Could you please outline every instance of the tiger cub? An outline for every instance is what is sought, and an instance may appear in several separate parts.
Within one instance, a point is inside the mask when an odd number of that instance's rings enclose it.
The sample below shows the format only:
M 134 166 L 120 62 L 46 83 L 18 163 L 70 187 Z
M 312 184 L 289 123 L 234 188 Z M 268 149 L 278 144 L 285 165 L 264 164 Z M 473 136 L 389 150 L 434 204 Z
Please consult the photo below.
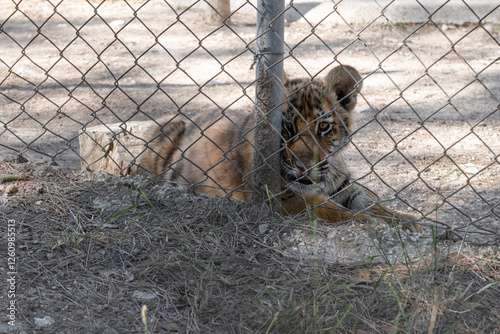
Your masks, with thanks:
M 354 182 L 340 153 L 347 142 L 353 124 L 352 117 L 358 93 L 362 86 L 361 75 L 351 66 L 339 66 L 332 69 L 323 80 L 293 79 L 284 78 L 285 101 L 283 105 L 281 171 L 283 190 L 281 201 L 284 211 L 290 214 L 300 214 L 312 208 L 316 216 L 329 222 L 336 223 L 356 219 L 366 223 L 376 219 L 385 221 L 392 225 L 403 224 L 412 231 L 421 232 L 420 225 L 413 222 L 414 218 L 408 215 L 392 211 L 377 203 L 375 194 Z M 139 157 L 138 170 L 141 174 L 153 174 L 170 182 L 192 186 L 199 192 L 215 196 L 224 196 L 247 201 L 251 195 L 251 174 L 253 166 L 253 137 L 254 113 L 228 111 L 223 113 L 204 113 L 188 120 L 181 119 L 180 115 L 166 115 L 160 118 L 152 128 L 146 151 Z

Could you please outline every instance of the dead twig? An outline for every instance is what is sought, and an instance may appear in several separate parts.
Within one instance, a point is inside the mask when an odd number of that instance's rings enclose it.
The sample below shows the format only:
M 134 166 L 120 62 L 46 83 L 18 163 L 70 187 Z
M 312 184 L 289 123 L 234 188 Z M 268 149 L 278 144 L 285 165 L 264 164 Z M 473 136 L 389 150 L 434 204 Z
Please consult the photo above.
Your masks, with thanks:
M 25 176 L 22 174 L 11 174 L 9 175 L 0 175 L 0 183 L 8 182 L 25 180 Z

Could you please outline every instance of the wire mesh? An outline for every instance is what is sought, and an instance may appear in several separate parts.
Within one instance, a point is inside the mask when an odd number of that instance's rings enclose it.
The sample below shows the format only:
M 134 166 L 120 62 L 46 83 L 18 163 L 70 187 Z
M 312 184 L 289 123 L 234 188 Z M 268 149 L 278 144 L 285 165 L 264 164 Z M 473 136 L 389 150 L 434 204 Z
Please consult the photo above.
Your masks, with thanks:
M 148 151 L 153 139 L 160 140 L 162 131 L 152 137 L 148 126 L 165 115 L 176 115 L 157 122 L 164 134 L 182 120 L 185 133 L 197 133 L 197 138 L 181 151 L 174 137 L 169 142 L 177 153 L 162 164 L 160 174 L 173 182 L 212 189 L 212 194 L 247 199 L 251 190 L 252 169 L 236 163 L 238 152 L 253 149 L 255 90 L 254 73 L 257 5 L 255 1 L 232 1 L 230 15 L 221 15 L 212 1 L 85 1 L 69 0 L 53 1 L 13 0 L 4 2 L 0 22 L 0 96 L 1 106 L 0 155 L 5 159 L 39 161 L 72 167 L 103 168 L 118 174 L 126 174 L 138 168 L 137 163 Z M 356 184 L 377 194 L 378 202 L 423 219 L 437 228 L 452 232 L 445 235 L 460 239 L 469 234 L 478 243 L 498 243 L 500 199 L 499 81 L 500 61 L 500 5 L 490 1 L 364 1 L 361 7 L 357 1 L 290 1 L 282 14 L 286 20 L 284 66 L 289 79 L 307 78 L 303 91 L 318 84 L 332 67 L 351 65 L 359 71 L 362 84 L 347 141 L 342 146 L 342 156 Z M 220 178 L 226 172 L 223 161 L 228 161 L 241 177 L 241 187 L 221 189 Z M 195 155 L 205 154 L 200 142 L 208 142 L 218 159 L 206 158 L 201 166 Z M 232 128 L 230 141 L 220 138 L 221 129 Z M 190 166 L 190 178 L 176 170 L 175 166 Z M 208 17 L 219 14 L 222 23 L 213 25 Z M 459 13 L 455 21 L 449 22 L 450 12 Z M 411 16 L 402 9 L 403 3 L 411 7 Z

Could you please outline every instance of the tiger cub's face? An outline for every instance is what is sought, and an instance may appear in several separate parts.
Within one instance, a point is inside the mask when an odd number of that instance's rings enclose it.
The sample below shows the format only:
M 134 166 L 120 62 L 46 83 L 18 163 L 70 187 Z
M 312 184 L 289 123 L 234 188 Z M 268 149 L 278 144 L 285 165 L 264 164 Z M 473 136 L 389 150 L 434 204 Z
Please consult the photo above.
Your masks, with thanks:
M 361 88 L 361 77 L 355 69 L 345 66 L 344 68 L 336 67 L 328 74 L 325 80 L 312 82 L 304 79 L 286 80 L 284 84 L 287 90 L 287 94 L 283 108 L 283 127 L 282 134 L 284 139 L 282 155 L 282 172 L 289 189 L 297 192 L 306 193 L 329 192 L 337 188 L 342 182 L 344 178 L 342 166 L 336 166 L 336 158 L 339 151 L 347 142 L 351 127 L 351 114 L 356 102 L 356 93 L 355 88 Z

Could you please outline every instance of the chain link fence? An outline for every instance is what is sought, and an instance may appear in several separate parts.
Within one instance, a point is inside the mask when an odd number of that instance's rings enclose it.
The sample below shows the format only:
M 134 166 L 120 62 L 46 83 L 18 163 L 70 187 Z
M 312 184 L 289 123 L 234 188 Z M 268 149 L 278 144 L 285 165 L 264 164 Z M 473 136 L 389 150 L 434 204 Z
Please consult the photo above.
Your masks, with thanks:
M 232 158 L 243 147 L 253 155 L 254 109 L 261 101 L 256 101 L 255 65 L 261 55 L 256 50 L 256 14 L 258 10 L 256 1 L 231 1 L 230 16 L 221 18 L 221 24 L 214 25 L 208 20 L 218 10 L 212 1 L 79 1 L 75 0 L 45 1 L 12 0 L 3 2 L 0 20 L 0 95 L 1 104 L 0 155 L 2 159 L 50 163 L 68 167 L 103 168 L 115 174 L 128 174 L 147 153 L 148 147 L 164 133 L 183 135 L 194 131 L 199 135 L 185 148 L 171 135 L 166 144 L 178 151 L 176 160 L 169 159 L 171 152 L 154 152 L 154 157 L 164 156 L 161 173 L 173 182 L 209 187 L 215 194 L 248 199 L 254 169 L 232 163 L 243 181 L 238 189 L 222 189 L 218 178 L 227 173 L 221 160 L 237 161 Z M 347 165 L 355 183 L 377 194 L 377 200 L 400 212 L 410 214 L 448 232 L 442 235 L 453 240 L 467 236 L 476 243 L 498 243 L 500 214 L 500 114 L 499 109 L 500 83 L 500 5 L 493 1 L 345 1 L 290 1 L 279 17 L 285 20 L 283 65 L 290 83 L 296 78 L 308 79 L 294 90 L 283 89 L 281 78 L 274 80 L 285 96 L 283 108 L 301 91 L 328 90 L 318 83 L 335 67 L 356 69 L 360 76 L 349 74 L 355 84 L 345 93 L 330 99 L 334 112 L 330 122 L 345 123 L 337 110 L 357 94 L 357 102 L 350 124 L 343 124 L 348 141 L 341 143 L 334 153 L 325 148 L 318 154 L 326 156 L 312 165 L 302 162 L 304 176 L 334 154 Z M 213 162 L 207 154 L 202 166 L 189 155 L 201 141 L 207 141 L 222 158 Z M 187 160 L 191 173 L 200 175 L 194 182 L 172 168 L 181 160 Z M 313 138 L 311 126 L 321 126 L 321 115 L 311 120 L 303 118 L 306 128 L 295 131 Z M 286 186 L 291 180 L 279 176 L 279 165 L 271 168 Z M 156 123 L 163 128 L 153 136 L 150 126 Z M 230 138 L 219 135 L 229 127 L 233 134 Z M 271 156 L 275 158 L 285 151 L 283 145 Z M 289 144 L 291 139 L 283 134 L 281 141 Z M 203 156 L 206 152 L 201 148 L 195 154 Z M 318 140 L 312 146 L 322 146 Z

